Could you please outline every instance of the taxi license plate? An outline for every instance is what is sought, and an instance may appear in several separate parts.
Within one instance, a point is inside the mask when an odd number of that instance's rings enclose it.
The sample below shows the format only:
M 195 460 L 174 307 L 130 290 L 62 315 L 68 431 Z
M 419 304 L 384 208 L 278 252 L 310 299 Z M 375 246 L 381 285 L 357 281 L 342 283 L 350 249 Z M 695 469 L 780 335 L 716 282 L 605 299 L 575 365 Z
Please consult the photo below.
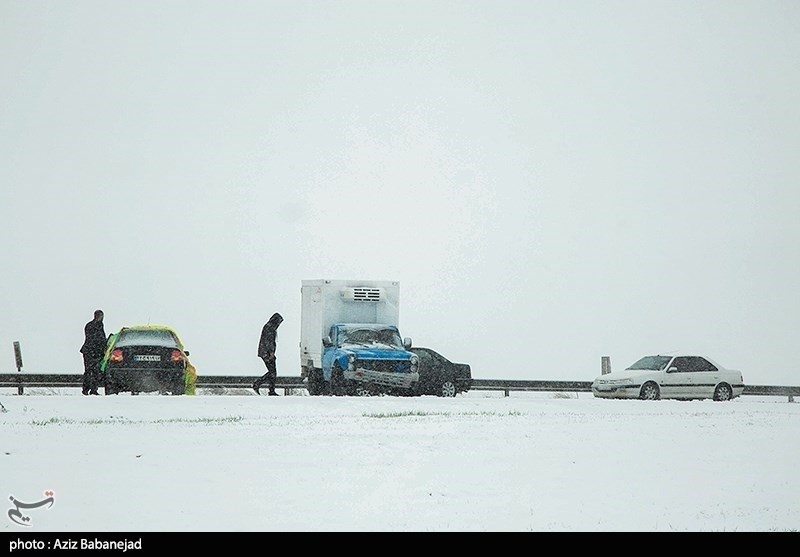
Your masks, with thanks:
M 159 355 L 134 355 L 133 359 L 136 361 L 159 362 L 161 361 L 161 356 Z

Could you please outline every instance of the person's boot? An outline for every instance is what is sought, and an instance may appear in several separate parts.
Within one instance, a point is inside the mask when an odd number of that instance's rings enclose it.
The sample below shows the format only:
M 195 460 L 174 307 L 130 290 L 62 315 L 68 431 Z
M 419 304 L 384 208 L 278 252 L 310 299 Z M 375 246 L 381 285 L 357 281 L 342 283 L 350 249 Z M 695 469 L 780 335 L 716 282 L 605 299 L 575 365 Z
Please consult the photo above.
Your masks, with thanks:
M 270 390 L 268 394 L 270 396 L 279 396 L 277 392 L 274 390 Z
M 252 386 L 253 390 L 257 393 L 256 394 L 260 395 L 260 385 L 258 381 L 255 381 Z

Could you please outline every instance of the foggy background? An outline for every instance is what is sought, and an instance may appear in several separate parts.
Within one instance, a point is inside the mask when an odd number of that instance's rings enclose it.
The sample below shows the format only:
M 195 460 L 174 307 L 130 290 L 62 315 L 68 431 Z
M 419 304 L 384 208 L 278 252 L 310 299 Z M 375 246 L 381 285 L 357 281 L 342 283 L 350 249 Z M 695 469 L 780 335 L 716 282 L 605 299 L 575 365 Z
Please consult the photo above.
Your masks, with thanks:
M 278 336 L 278 375 L 299 375 L 300 288 L 303 278 L 399 280 L 401 334 L 458 362 L 470 363 L 475 378 L 590 380 L 600 373 L 601 356 L 608 355 L 615 371 L 650 353 L 692 351 L 744 372 L 745 384 L 800 385 L 794 356 L 800 343 L 800 155 L 800 4 L 793 1 L 307 1 L 0 1 L 0 20 L 0 372 L 15 372 L 12 341 L 21 343 L 25 372 L 82 373 L 83 327 L 97 307 L 104 310 L 106 333 L 138 323 L 169 324 L 180 334 L 200 375 L 261 375 L 266 369 L 255 353 L 262 324 L 277 310 L 285 317 Z

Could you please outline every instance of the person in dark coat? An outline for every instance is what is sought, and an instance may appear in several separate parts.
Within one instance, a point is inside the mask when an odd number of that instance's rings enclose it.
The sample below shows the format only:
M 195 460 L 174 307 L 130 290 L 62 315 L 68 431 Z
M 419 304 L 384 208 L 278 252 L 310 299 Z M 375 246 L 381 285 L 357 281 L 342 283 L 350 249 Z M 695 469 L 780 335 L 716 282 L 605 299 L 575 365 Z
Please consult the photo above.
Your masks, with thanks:
M 275 389 L 275 383 L 277 375 L 276 359 L 277 335 L 277 330 L 284 318 L 276 311 L 265 324 L 262 329 L 258 347 L 258 357 L 262 359 L 267 369 L 266 373 L 254 382 L 253 388 L 257 394 L 260 394 L 260 388 L 265 382 L 269 389 L 268 394 L 271 396 L 277 396 Z
M 100 372 L 100 365 L 105 352 L 107 339 L 104 329 L 103 321 L 104 315 L 103 311 L 98 309 L 94 313 L 94 319 L 85 324 L 84 331 L 85 339 L 80 351 L 83 355 L 84 365 L 84 371 L 82 391 L 83 395 L 99 395 L 98 390 L 101 381 Z

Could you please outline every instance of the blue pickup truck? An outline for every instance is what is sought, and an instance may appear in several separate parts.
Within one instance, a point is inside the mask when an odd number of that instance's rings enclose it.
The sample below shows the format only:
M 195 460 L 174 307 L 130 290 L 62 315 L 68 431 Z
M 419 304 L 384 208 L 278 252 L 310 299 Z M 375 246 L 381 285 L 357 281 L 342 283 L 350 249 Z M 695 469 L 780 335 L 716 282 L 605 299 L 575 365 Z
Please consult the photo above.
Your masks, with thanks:
M 402 339 L 397 327 L 393 325 L 366 323 L 335 323 L 330 328 L 329 334 L 323 338 L 322 374 L 331 394 L 336 395 L 412 394 L 419 379 L 419 356 L 409 351 L 412 341 L 408 338 Z

